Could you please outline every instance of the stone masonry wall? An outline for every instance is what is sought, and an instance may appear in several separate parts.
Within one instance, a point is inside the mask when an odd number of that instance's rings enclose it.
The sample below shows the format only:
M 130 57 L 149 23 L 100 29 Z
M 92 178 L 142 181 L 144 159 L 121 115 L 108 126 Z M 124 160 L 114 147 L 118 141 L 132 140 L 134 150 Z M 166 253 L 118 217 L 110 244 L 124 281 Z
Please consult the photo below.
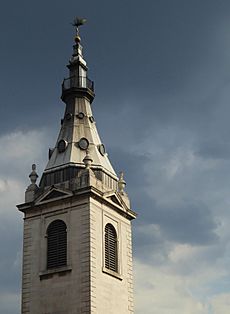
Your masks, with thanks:
M 96 201 L 91 199 L 90 213 L 91 229 L 91 301 L 91 313 L 100 314 L 134 314 L 133 303 L 133 287 L 132 264 L 131 230 L 131 226 L 130 221 L 123 217 L 112 209 L 105 205 L 101 204 Z M 104 266 L 104 228 L 106 223 L 111 222 L 116 229 L 118 234 L 118 242 L 119 250 L 118 254 L 119 260 L 119 273 L 117 277 L 110 274 L 107 271 Z
M 41 212 L 41 214 L 32 216 L 32 214 L 27 215 L 24 225 L 24 241 L 23 264 L 22 310 L 22 314 L 90 314 L 90 235 L 89 212 L 89 206 L 87 201 L 78 200 L 75 204 L 56 205 L 52 207 L 46 206 Z M 46 260 L 47 244 L 46 231 L 48 226 L 54 219 L 61 219 L 67 224 L 67 247 L 68 253 L 67 262 L 67 266 L 59 269 L 46 270 Z
M 23 244 L 23 259 L 22 280 L 22 302 L 21 306 L 22 312 L 24 314 L 29 314 L 30 312 L 30 294 L 31 280 L 30 276 L 31 270 L 31 229 L 30 224 L 26 221 L 24 221 L 24 225 Z

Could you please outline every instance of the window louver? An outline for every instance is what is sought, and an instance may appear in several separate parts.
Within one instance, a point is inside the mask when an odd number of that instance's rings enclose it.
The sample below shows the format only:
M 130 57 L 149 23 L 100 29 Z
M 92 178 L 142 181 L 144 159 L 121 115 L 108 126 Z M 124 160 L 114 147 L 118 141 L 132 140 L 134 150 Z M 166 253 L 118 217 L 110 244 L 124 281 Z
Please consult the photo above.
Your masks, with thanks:
M 105 266 L 106 268 L 115 272 L 118 272 L 118 267 L 117 248 L 117 236 L 115 228 L 111 225 L 113 224 L 107 224 L 105 227 Z
M 54 220 L 49 226 L 47 230 L 48 239 L 47 244 L 47 268 L 53 268 L 57 267 L 64 266 L 67 264 L 67 239 L 66 224 L 61 220 Z

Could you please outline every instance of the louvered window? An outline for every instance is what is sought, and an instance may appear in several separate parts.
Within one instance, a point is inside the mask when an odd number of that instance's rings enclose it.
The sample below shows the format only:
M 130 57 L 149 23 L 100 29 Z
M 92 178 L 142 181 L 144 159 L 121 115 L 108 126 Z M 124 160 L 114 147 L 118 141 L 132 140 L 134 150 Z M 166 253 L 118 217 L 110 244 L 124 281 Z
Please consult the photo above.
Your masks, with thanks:
M 57 267 L 64 266 L 67 264 L 67 237 L 66 224 L 61 220 L 55 220 L 48 226 L 47 233 L 47 267 L 48 269 Z
M 112 224 L 108 223 L 105 227 L 105 266 L 106 268 L 115 272 L 118 272 L 118 258 L 117 256 L 118 252 L 117 237 L 116 231 Z

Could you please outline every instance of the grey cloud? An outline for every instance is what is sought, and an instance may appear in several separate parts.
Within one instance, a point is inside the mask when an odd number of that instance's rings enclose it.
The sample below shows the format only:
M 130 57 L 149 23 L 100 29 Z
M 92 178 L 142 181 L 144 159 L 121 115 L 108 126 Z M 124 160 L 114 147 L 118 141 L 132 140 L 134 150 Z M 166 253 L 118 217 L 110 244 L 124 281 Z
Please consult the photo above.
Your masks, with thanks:
M 128 94 L 136 98 L 141 94 L 151 98 L 152 114 L 160 96 L 166 94 L 178 94 L 187 84 L 196 67 L 205 63 L 209 66 L 214 64 L 213 59 L 217 60 L 217 49 L 213 50 L 213 38 L 215 34 L 214 26 L 218 27 L 219 20 L 223 19 L 229 7 L 229 3 L 225 0 L 221 7 L 215 1 L 193 3 L 177 0 L 176 2 L 166 1 L 146 4 L 134 1 L 131 7 L 122 3 L 110 4 L 100 1 L 89 9 L 87 4 L 78 5 L 78 10 L 86 13 L 89 23 L 83 31 L 85 51 L 91 70 L 91 76 L 95 78 L 98 103 L 100 104 L 98 111 L 104 110 L 109 103 L 112 95 L 116 95 L 118 108 L 121 99 Z M 56 120 L 53 116 L 53 112 L 61 114 L 61 107 L 59 99 L 61 83 L 65 71 L 64 66 L 71 53 L 71 29 L 68 22 L 75 8 L 75 3 L 70 0 L 68 9 L 62 10 L 56 9 L 46 4 L 46 11 L 43 10 L 43 2 L 36 3 L 36 8 L 26 4 L 27 14 L 25 20 L 24 15 L 25 0 L 20 8 L 14 8 L 14 19 L 9 20 L 6 14 L 12 15 L 12 9 L 6 4 L 2 12 L 1 21 L 3 29 L 7 28 L 8 32 L 3 32 L 3 38 L 2 82 L 12 82 L 3 89 L 1 113 L 13 121 L 17 127 L 23 124 L 29 127 L 43 123 L 54 125 Z M 9 104 L 15 104 L 16 117 L 12 115 Z M 7 130 L 9 126 L 4 120 L 0 128 Z M 69 45 L 64 45 L 60 38 L 66 38 Z M 19 36 L 15 38 L 14 33 L 16 26 Z M 16 100 L 20 99 L 20 106 L 16 106 Z M 18 48 L 16 55 L 14 52 L 15 44 Z M 44 23 L 39 23 L 42 15 Z M 198 93 L 192 85 L 193 92 Z M 33 32 L 29 26 L 33 24 Z M 9 62 L 12 66 L 9 72 Z M 44 28 L 46 33 L 44 37 Z
M 9 219 L 1 219 L 0 238 L 1 255 L 0 266 L 0 294 L 6 293 L 11 294 L 18 293 L 20 288 L 21 268 L 21 262 L 22 240 L 22 224 L 18 213 L 18 221 L 13 221 Z M 17 214 L 16 207 L 15 210 L 15 217 Z
M 194 245 L 201 245 L 214 244 L 218 241 L 218 237 L 216 231 L 218 224 L 213 217 L 211 211 L 207 207 L 202 204 L 192 204 L 186 203 L 183 207 L 162 209 L 164 208 L 159 209 L 153 214 L 153 218 L 162 228 L 164 233 L 167 237 L 167 239 L 180 243 L 188 243 Z
M 225 160 L 230 160 L 230 141 L 223 141 L 220 139 L 210 139 L 209 141 L 203 142 L 200 143 L 200 146 L 195 153 L 204 158 L 220 159 Z
M 203 204 L 192 204 L 186 203 L 182 206 L 167 208 L 162 208 L 161 206 L 157 206 L 156 203 L 149 198 L 145 202 L 140 213 L 144 212 L 144 216 L 140 217 L 139 218 L 142 224 L 155 224 L 160 227 L 162 239 L 165 241 L 169 241 L 186 244 L 197 245 L 214 245 L 219 242 L 219 238 L 217 234 L 217 228 L 219 223 L 212 214 L 210 210 Z M 137 235 L 137 238 L 141 245 L 147 243 L 154 246 L 155 242 L 154 238 L 149 238 L 148 235 Z
M 183 185 L 177 189 L 181 194 L 181 200 L 177 207 L 173 202 L 171 207 L 162 206 L 158 204 L 148 191 L 149 187 L 149 179 L 154 177 L 154 174 L 146 175 L 146 170 L 144 169 L 147 164 L 156 162 L 151 156 L 136 153 L 132 153 L 111 147 L 111 155 L 116 169 L 126 169 L 127 190 L 135 207 L 133 209 L 137 211 L 138 215 L 138 219 L 134 223 L 134 250 L 136 258 L 146 261 L 158 263 L 162 263 L 162 260 L 166 261 L 169 248 L 169 242 L 202 246 L 214 246 L 218 244 L 220 240 L 217 234 L 217 229 L 220 223 L 218 219 L 203 201 L 194 201 L 193 198 L 194 189 L 200 189 L 196 186 L 190 185 L 191 192 L 190 199 L 184 200 L 184 190 Z M 140 232 L 139 226 L 147 225 L 154 224 L 160 227 L 160 234 L 151 234 Z M 162 185 L 161 189 L 165 189 L 165 193 L 167 196 L 167 185 L 160 179 Z M 159 184 L 159 180 L 156 177 L 155 182 L 150 188 L 154 188 L 155 184 Z M 154 252 L 156 256 L 152 256 L 151 252 Z M 207 180 L 207 189 L 210 186 Z M 160 166 L 159 161 L 155 167 Z M 176 178 L 174 185 L 178 184 Z M 208 173 L 206 175 L 208 180 Z

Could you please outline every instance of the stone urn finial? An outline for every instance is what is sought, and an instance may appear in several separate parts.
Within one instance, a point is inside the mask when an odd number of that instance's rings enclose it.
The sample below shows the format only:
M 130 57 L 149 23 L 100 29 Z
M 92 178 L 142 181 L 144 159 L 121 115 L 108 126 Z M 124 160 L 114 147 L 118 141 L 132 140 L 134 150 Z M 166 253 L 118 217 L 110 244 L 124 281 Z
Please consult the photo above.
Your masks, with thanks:
M 124 190 L 126 185 L 126 183 L 124 179 L 124 174 L 122 170 L 120 173 L 120 174 L 118 182 L 118 191 L 122 194 L 124 194 Z
M 89 152 L 88 148 L 86 151 L 86 155 L 83 160 L 83 161 L 85 165 L 86 169 L 90 169 L 91 167 L 91 163 L 92 165 L 93 160 L 90 155 Z
M 34 200 L 39 189 L 37 185 L 36 184 L 36 180 L 37 182 L 38 175 L 36 171 L 36 166 L 34 163 L 32 166 L 32 171 L 29 176 L 31 183 L 27 188 L 25 194 L 25 202 L 30 202 L 34 201 Z
M 34 185 L 35 185 L 38 177 L 38 175 L 36 171 L 36 164 L 33 164 L 32 167 L 32 171 L 29 176 L 30 180 L 31 180 L 31 184 Z

